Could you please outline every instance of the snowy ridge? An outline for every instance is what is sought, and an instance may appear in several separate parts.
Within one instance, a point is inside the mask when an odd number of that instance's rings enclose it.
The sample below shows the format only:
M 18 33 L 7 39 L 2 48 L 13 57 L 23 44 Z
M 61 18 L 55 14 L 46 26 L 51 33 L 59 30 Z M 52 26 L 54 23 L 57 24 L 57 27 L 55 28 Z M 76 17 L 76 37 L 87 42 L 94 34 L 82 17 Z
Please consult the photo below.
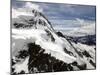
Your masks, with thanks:
M 74 44 L 76 43 L 72 42 L 64 37 L 58 35 L 53 28 L 51 24 L 47 19 L 42 13 L 37 11 L 38 10 L 33 9 L 29 14 L 25 14 L 18 12 L 14 14 L 16 14 L 12 21 L 13 21 L 12 26 L 13 24 L 12 33 L 12 53 L 13 57 L 12 62 L 13 62 L 12 67 L 13 68 L 12 73 L 13 75 L 16 74 L 31 73 L 48 72 L 63 71 L 78 70 L 91 69 L 95 69 L 95 46 L 90 46 L 78 43 L 79 44 Z M 51 68 L 53 67 L 48 66 L 48 63 L 45 62 L 45 64 L 43 62 L 39 63 L 39 61 L 44 61 L 43 59 L 46 61 L 49 61 L 49 63 L 53 62 L 52 66 L 53 65 L 54 66 L 58 63 L 63 63 L 62 68 L 61 65 L 60 65 L 61 69 L 59 70 L 58 71 L 55 67 Z M 44 64 L 45 68 L 40 67 L 43 66 Z M 41 56 L 41 60 L 37 60 L 40 59 Z M 44 58 L 43 58 L 42 58 L 43 55 Z M 37 63 L 34 62 L 37 61 Z M 22 55 L 19 54 L 21 53 Z M 37 58 L 36 60 L 34 59 Z M 43 65 L 41 65 L 42 63 Z M 21 21 L 18 21 L 19 20 Z M 35 64 L 37 65 L 34 65 Z

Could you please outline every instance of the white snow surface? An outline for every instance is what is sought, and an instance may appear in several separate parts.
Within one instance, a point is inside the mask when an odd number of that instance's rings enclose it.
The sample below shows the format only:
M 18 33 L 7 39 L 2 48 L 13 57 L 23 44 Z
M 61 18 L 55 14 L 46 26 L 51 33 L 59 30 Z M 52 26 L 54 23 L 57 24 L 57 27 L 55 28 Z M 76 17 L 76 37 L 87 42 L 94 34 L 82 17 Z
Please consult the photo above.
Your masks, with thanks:
M 30 29 L 32 30 L 28 29 L 22 29 L 24 30 L 20 29 L 22 30 L 14 29 L 12 29 L 12 34 L 15 34 L 11 36 L 13 37 L 13 38 L 17 40 L 18 39 L 23 39 L 27 41 L 29 41 L 26 39 L 35 39 L 35 41 L 34 42 L 39 45 L 44 49 L 48 51 L 47 52 L 51 53 L 51 55 L 56 57 L 56 58 L 64 61 L 68 63 L 70 63 L 76 60 L 76 58 L 67 54 L 63 51 L 63 47 L 62 43 L 64 43 L 61 39 L 56 36 L 58 35 L 54 35 L 58 38 L 55 38 L 57 42 L 55 42 L 55 43 L 50 41 L 44 40 L 47 38 L 43 38 L 40 36 L 44 34 L 45 36 L 46 34 L 47 33 L 43 30 L 38 29 L 40 30 L 37 29 Z M 52 51 L 55 52 L 55 53 L 52 53 Z M 55 54 L 57 52 L 58 54 L 59 55 Z M 66 61 L 69 60 L 70 59 L 70 61 Z
M 28 62 L 29 58 L 28 57 L 23 61 L 25 62 L 18 63 L 13 66 L 14 69 L 15 67 L 15 71 L 13 72 L 20 73 L 21 71 L 25 71 L 23 72 L 28 73 Z

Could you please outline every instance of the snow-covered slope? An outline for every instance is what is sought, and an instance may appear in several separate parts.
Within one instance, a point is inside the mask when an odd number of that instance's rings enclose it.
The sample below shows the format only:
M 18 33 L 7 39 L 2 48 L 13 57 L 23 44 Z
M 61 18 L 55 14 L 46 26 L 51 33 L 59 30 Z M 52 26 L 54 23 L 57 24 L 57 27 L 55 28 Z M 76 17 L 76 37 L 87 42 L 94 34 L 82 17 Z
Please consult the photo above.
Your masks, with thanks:
M 29 73 L 46 72 L 64 71 L 75 70 L 80 70 L 91 69 L 95 69 L 95 46 L 90 46 L 78 43 L 79 44 L 74 44 L 76 43 L 72 42 L 64 37 L 58 35 L 53 28 L 51 24 L 45 16 L 40 12 L 34 9 L 32 9 L 28 14 L 18 11 L 14 14 L 16 14 L 15 17 L 12 17 L 12 74 L 23 73 Z M 15 11 L 14 9 L 13 12 Z M 56 69 L 55 67 L 56 65 Z

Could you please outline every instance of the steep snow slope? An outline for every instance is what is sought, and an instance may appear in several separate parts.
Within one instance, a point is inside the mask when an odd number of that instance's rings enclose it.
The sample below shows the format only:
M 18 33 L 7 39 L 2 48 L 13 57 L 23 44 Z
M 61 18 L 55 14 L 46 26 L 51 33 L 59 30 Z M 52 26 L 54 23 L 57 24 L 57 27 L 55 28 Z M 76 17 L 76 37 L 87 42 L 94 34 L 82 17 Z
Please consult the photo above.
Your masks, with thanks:
M 12 20 L 12 58 L 13 62 L 12 67 L 12 74 L 23 73 L 29 73 L 46 72 L 63 71 L 72 70 L 76 70 L 91 69 L 95 69 L 95 51 L 94 47 L 96 46 L 90 46 L 78 43 L 79 44 L 76 44 L 65 38 L 57 35 L 51 24 L 47 19 L 42 13 L 37 11 L 38 10 L 33 9 L 31 12 L 31 15 L 20 12 L 17 11 L 18 15 L 15 16 Z M 57 65 L 58 63 L 58 66 L 56 69 L 54 66 Z M 58 70 L 57 68 L 59 68 L 61 68 Z M 48 65 L 53 64 L 50 66 Z M 49 66 L 51 68 L 48 68 Z M 36 61 L 37 63 L 34 62 Z M 40 62 L 41 60 L 41 64 Z M 59 65 L 60 63 L 60 67 Z M 46 67 L 47 65 L 48 67 Z M 45 61 L 47 62 L 44 62 Z M 43 66 L 44 65 L 46 66 Z

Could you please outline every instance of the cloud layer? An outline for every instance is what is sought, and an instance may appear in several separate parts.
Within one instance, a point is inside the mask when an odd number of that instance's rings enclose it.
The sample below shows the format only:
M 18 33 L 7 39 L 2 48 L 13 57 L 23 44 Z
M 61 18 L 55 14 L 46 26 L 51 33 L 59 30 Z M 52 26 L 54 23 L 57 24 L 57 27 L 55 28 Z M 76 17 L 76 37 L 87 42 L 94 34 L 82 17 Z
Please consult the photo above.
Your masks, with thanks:
M 20 16 L 19 15 L 33 16 L 32 11 L 34 9 L 40 12 L 44 12 L 43 11 L 40 7 L 39 5 L 35 4 L 34 4 L 31 2 L 24 2 L 26 3 L 22 3 L 22 5 L 18 6 L 16 5 L 20 5 L 16 3 L 15 6 L 12 7 L 12 18 L 16 18 Z
M 61 30 L 65 35 L 74 36 L 79 36 L 92 35 L 96 34 L 95 30 L 96 32 L 96 28 L 95 21 L 87 21 L 79 19 L 79 23 L 77 20 L 78 27 L 76 24 L 75 26 L 77 27 L 66 27 L 66 29 L 63 27 L 62 29 L 58 29 Z M 73 25 L 74 25 L 74 24 L 73 23 Z M 64 29 L 63 30 L 63 28 L 64 28 Z
M 51 3 L 47 3 L 31 2 L 20 2 L 16 1 L 18 2 L 12 2 L 12 18 L 15 18 L 19 16 L 20 15 L 34 16 L 33 15 L 31 12 L 33 8 L 34 9 L 38 11 L 43 13 L 49 20 L 52 24 L 54 28 L 54 29 L 58 30 L 63 31 L 63 33 L 70 35 L 75 35 L 73 34 L 77 35 L 75 34 L 80 35 L 91 34 L 95 34 L 95 28 L 96 12 L 96 8 L 95 6 L 83 5 L 79 5 L 63 4 Z

